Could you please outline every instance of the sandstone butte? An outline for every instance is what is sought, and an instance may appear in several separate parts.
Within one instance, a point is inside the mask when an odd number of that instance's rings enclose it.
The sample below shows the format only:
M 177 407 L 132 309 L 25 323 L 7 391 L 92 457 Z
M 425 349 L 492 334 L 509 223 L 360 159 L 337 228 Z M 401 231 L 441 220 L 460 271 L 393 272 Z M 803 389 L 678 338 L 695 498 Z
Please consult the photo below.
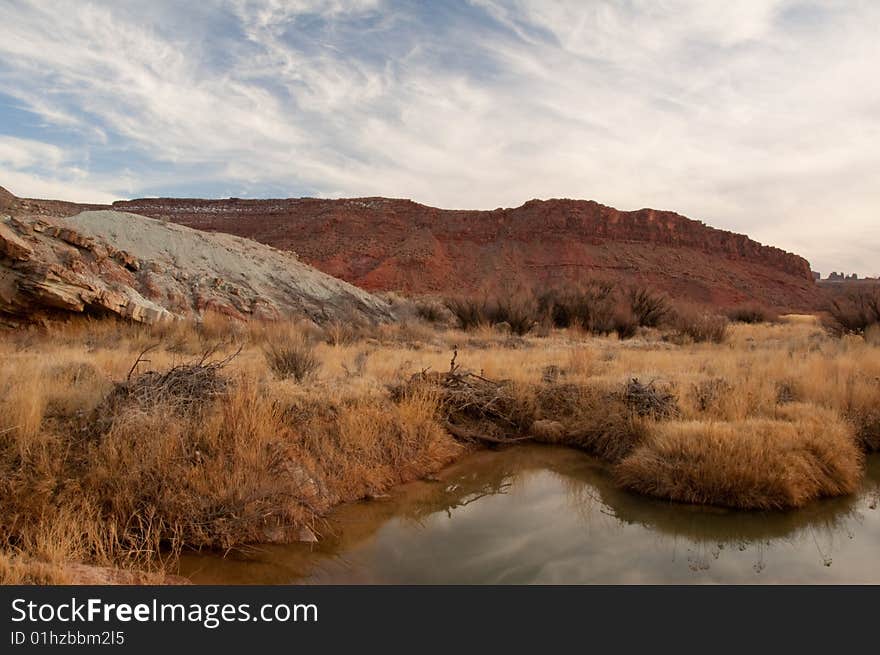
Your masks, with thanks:
M 809 263 L 802 257 L 757 242 L 744 235 L 716 229 L 673 212 L 648 209 L 620 211 L 593 201 L 561 199 L 528 201 L 521 207 L 486 211 L 437 209 L 408 200 L 380 198 L 348 199 L 213 200 L 157 198 L 114 202 L 112 209 L 157 218 L 205 231 L 231 233 L 296 253 L 307 264 L 369 291 L 391 290 L 411 294 L 453 294 L 508 293 L 524 287 L 557 287 L 598 279 L 627 284 L 643 284 L 681 299 L 723 307 L 753 302 L 783 310 L 806 311 L 822 307 L 824 294 L 814 283 Z M 20 199 L 10 196 L 4 201 L 16 211 L 64 216 L 99 207 L 53 201 Z

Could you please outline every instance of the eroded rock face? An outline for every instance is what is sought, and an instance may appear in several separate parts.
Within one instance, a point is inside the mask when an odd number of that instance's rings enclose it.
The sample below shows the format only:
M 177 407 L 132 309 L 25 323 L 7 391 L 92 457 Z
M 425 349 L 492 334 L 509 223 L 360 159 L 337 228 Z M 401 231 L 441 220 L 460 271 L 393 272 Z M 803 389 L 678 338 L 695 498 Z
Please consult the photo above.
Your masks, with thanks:
M 0 211 L 4 210 L 8 208 L 16 202 L 17 198 L 3 187 L 0 187 Z
M 820 301 L 807 260 L 754 241 L 743 235 L 718 230 L 672 212 L 645 209 L 626 213 L 591 201 L 566 200 L 530 201 L 518 208 L 487 211 L 440 210 L 405 200 L 363 198 L 359 199 L 217 200 L 149 199 L 114 203 L 115 207 L 201 229 L 239 234 L 299 254 L 305 261 L 330 274 L 369 290 L 399 290 L 410 293 L 462 293 L 495 290 L 508 291 L 518 286 L 564 285 L 595 277 L 628 283 L 645 283 L 684 299 L 724 306 L 750 301 L 781 307 L 810 309 Z
M 52 218 L 42 215 L 0 216 L 0 316 L 7 322 L 30 322 L 66 314 L 114 315 L 149 324 L 214 311 L 233 317 L 275 319 L 285 316 L 306 316 L 315 321 L 344 320 L 382 321 L 392 318 L 386 303 L 365 292 L 303 264 L 293 255 L 236 236 L 206 233 L 144 217 L 112 211 L 89 211 L 67 218 Z
M 310 265 L 367 290 L 397 290 L 409 293 L 440 293 L 509 292 L 519 287 L 563 286 L 597 277 L 621 283 L 642 283 L 670 293 L 674 297 L 723 307 L 753 301 L 781 309 L 813 310 L 825 303 L 824 294 L 814 283 L 808 262 L 799 256 L 757 243 L 744 235 L 718 230 L 675 213 L 646 209 L 626 213 L 591 201 L 571 200 L 529 201 L 519 208 L 478 211 L 436 209 L 407 200 L 380 198 L 340 199 L 227 200 L 159 199 L 119 201 L 113 207 L 207 231 L 235 234 L 295 253 Z M 13 199 L 14 212 L 61 216 L 78 213 L 87 207 L 58 201 Z

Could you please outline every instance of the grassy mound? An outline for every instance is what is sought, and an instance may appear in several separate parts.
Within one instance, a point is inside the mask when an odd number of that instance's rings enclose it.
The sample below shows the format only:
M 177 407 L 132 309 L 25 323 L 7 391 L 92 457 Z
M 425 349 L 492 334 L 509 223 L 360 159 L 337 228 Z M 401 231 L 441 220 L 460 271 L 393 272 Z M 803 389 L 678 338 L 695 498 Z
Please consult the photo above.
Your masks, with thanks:
M 800 406 L 784 410 L 787 416 L 726 422 L 678 421 L 654 424 L 646 440 L 614 468 L 615 478 L 623 488 L 649 495 L 682 502 L 710 504 L 749 509 L 778 509 L 799 507 L 817 498 L 855 492 L 863 476 L 863 456 L 849 426 L 830 412 Z

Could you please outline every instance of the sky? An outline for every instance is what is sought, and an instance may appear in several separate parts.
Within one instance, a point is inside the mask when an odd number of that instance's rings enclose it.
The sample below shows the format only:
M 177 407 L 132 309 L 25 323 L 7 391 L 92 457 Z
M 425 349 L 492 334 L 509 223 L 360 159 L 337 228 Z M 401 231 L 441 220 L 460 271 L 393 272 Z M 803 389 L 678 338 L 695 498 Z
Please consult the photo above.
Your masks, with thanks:
M 402 0 L 269 0 L 54 2 L 47 0 L 0 0 L 0 185 L 17 195 L 97 202 L 148 196 L 209 197 L 390 196 L 447 208 L 515 207 L 532 198 L 584 198 L 623 209 L 668 209 L 806 256 L 815 270 L 880 275 L 880 38 L 880 3 L 870 0 L 740 0 L 736 2 L 669 0 L 474 0 L 421 2 Z

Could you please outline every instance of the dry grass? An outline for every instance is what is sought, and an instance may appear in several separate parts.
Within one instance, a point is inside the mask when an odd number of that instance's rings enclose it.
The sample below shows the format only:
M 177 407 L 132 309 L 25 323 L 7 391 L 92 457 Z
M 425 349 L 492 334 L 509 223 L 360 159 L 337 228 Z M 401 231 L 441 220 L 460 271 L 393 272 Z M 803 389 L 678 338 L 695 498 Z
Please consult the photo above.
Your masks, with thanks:
M 321 363 L 315 355 L 313 345 L 304 336 L 298 335 L 291 339 L 268 343 L 262 348 L 269 368 L 281 379 L 290 378 L 302 383 L 313 376 L 320 367 Z
M 676 314 L 673 323 L 676 329 L 677 336 L 682 340 L 688 340 L 694 343 L 711 343 L 720 344 L 725 341 L 728 331 L 728 318 L 714 313 L 704 308 L 681 307 L 676 310 Z
M 867 335 L 832 338 L 813 320 L 788 320 L 775 324 L 725 326 L 725 343 L 669 340 L 661 330 L 643 330 L 631 340 L 594 336 L 574 327 L 515 336 L 484 327 L 465 332 L 431 326 L 417 319 L 379 328 L 337 324 L 323 329 L 308 323 L 238 325 L 214 316 L 198 325 L 174 324 L 155 328 L 86 320 L 39 331 L 7 332 L 0 347 L 0 580 L 61 581 L 67 561 L 156 571 L 171 563 L 183 548 L 231 548 L 248 542 L 290 540 L 306 525 L 320 533 L 320 518 L 333 504 L 383 492 L 392 485 L 432 473 L 471 447 L 452 435 L 447 424 L 502 438 L 526 438 L 578 447 L 610 463 L 621 484 L 638 491 L 677 500 L 754 507 L 796 507 L 814 498 L 851 492 L 862 476 L 859 449 L 880 449 L 880 352 Z M 490 382 L 478 407 L 451 397 L 442 385 L 409 385 L 410 378 L 447 372 L 453 347 L 458 346 L 457 363 Z M 274 372 L 264 353 L 274 344 L 307 343 L 317 366 L 305 384 Z M 201 366 L 222 361 L 241 347 L 239 355 L 210 371 L 195 369 L 206 351 L 216 350 Z M 144 362 L 128 377 L 136 358 L 150 346 Z
M 8 555 L 0 550 L 0 584 L 5 585 L 63 585 L 71 583 L 71 578 L 67 570 L 59 564 L 38 560 L 33 560 L 21 555 Z
M 798 507 L 818 498 L 853 493 L 863 478 L 863 455 L 853 439 L 851 429 L 831 412 L 804 406 L 787 410 L 783 418 L 754 418 L 740 421 L 722 422 L 688 421 L 655 424 L 644 442 L 614 468 L 615 480 L 623 487 L 640 493 L 683 502 L 710 504 L 749 509 L 784 509 Z
M 864 334 L 865 341 L 869 344 L 876 347 L 880 347 L 880 323 L 876 323 L 872 325 L 867 327 Z

